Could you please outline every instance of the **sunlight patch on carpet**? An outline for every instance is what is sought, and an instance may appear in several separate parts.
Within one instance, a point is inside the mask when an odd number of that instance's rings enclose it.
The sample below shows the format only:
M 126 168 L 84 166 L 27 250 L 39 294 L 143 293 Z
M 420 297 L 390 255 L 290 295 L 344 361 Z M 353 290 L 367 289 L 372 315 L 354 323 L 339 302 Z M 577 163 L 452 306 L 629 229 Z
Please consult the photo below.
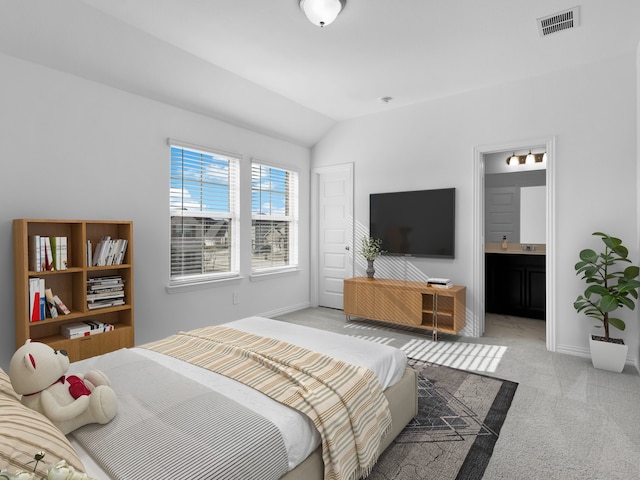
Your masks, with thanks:
M 447 342 L 443 341 L 435 342 L 423 339 L 413 339 L 400 348 L 411 358 L 464 370 L 484 372 L 495 372 L 500 361 L 507 350 L 507 346 L 501 346 L 455 342 Z
M 393 342 L 394 338 L 389 338 L 372 336 L 362 335 L 350 335 L 351 337 L 369 341 L 376 343 L 387 345 L 389 345 Z
M 349 332 L 348 335 L 355 338 L 366 340 L 381 344 L 390 345 L 393 343 L 394 339 L 392 338 L 375 335 L 365 334 L 367 335 L 359 334 L 353 334 Z M 349 323 L 344 326 L 345 329 L 354 330 L 367 330 L 368 333 L 373 332 L 377 332 L 387 330 L 384 328 L 372 327 L 372 326 L 355 323 Z

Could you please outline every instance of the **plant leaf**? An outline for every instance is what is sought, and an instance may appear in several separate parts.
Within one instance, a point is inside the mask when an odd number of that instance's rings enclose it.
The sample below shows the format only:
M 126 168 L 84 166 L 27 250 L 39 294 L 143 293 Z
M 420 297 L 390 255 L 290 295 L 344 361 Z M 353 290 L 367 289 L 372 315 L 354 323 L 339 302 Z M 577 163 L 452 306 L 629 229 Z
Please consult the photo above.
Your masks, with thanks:
M 635 306 L 635 303 L 631 299 L 626 296 L 621 296 L 623 297 L 619 297 L 619 302 L 631 310 L 634 310 Z
M 635 265 L 632 265 L 625 268 L 624 273 L 624 277 L 627 279 L 633 279 L 637 278 L 640 274 L 640 267 L 639 267 Z
M 595 294 L 603 296 L 609 294 L 609 289 L 601 285 L 596 284 L 595 285 L 591 285 L 585 290 L 585 294 L 588 298 L 591 294 Z
M 626 327 L 625 322 L 622 320 L 618 318 L 609 318 L 609 324 L 614 327 L 622 331 L 624 331 Z
M 600 309 L 604 312 L 611 312 L 617 309 L 619 306 L 618 300 L 614 296 L 607 294 L 608 295 L 603 295 L 599 303 Z
M 597 260 L 598 256 L 594 250 L 590 249 L 585 249 L 581 251 L 579 255 L 581 260 L 585 262 L 591 263 L 595 263 Z

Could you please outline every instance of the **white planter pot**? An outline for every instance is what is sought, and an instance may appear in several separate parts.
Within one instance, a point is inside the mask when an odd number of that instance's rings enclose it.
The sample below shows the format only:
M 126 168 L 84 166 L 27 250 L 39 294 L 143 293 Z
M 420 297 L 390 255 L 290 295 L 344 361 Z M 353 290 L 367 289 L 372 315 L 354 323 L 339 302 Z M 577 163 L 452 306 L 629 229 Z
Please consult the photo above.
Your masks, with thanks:
M 592 335 L 589 333 L 589 339 L 592 362 L 594 367 L 597 368 L 619 373 L 623 370 L 625 364 L 628 351 L 628 346 L 624 344 L 611 343 L 597 340 L 593 340 Z

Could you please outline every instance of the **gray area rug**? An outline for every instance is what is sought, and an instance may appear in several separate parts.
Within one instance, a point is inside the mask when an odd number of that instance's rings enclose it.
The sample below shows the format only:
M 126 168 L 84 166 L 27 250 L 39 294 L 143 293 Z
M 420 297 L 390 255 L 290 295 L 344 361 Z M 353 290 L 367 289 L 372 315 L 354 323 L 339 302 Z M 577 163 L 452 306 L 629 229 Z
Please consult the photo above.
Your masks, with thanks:
M 442 366 L 409 359 L 410 366 L 419 372 L 419 413 L 385 451 L 367 480 L 419 480 L 423 479 L 454 480 L 478 480 L 482 478 L 517 387 L 517 383 Z

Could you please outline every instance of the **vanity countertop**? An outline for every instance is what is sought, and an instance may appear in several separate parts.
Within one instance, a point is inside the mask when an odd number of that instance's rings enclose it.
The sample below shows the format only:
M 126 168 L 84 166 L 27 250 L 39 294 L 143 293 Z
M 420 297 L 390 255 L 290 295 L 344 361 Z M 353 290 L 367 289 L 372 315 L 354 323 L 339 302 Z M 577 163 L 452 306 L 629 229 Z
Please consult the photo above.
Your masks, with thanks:
M 485 243 L 485 253 L 506 254 L 542 255 L 546 255 L 546 244 L 527 244 L 513 243 L 509 242 L 506 250 L 502 249 L 501 243 Z M 530 247 L 534 250 L 525 250 L 526 247 Z

